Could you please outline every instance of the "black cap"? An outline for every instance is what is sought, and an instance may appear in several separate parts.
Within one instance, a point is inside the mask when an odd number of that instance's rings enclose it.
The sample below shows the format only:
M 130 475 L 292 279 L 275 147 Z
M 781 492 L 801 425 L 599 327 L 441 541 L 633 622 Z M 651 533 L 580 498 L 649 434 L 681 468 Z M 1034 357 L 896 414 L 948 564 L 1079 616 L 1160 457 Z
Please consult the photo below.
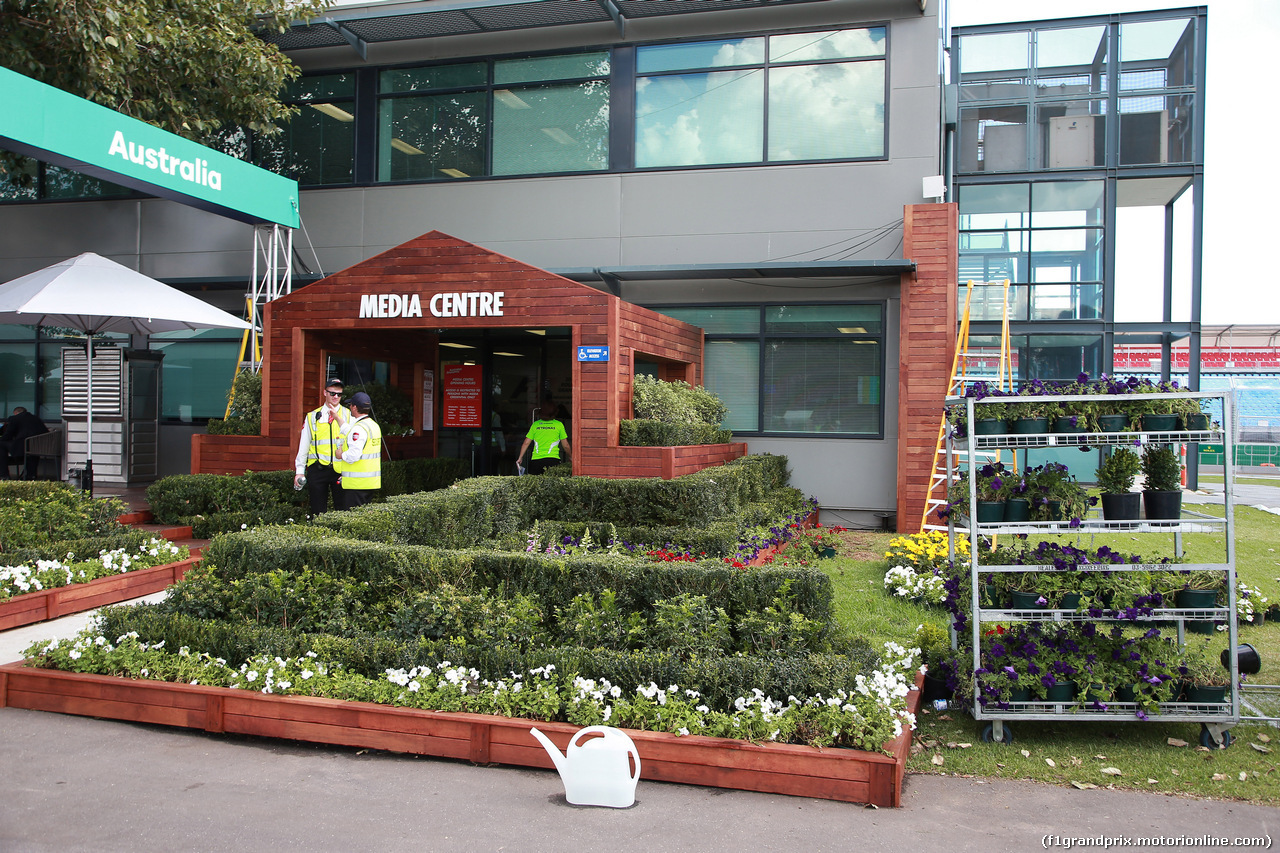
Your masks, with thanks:
M 349 402 L 363 409 L 367 409 L 371 408 L 371 400 L 368 394 L 362 391 L 361 392 L 357 392 L 351 397 Z
M 327 389 L 336 387 L 337 388 L 342 388 L 344 384 L 341 379 L 336 378 L 330 378 L 326 383 L 324 387 Z

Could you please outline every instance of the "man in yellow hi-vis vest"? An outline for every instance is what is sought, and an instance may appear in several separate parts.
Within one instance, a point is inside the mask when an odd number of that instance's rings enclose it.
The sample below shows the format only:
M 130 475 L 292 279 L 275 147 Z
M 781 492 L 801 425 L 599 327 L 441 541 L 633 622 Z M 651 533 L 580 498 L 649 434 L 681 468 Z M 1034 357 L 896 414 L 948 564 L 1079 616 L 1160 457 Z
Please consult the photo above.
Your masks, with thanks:
M 327 381 L 322 392 L 322 405 L 307 414 L 301 430 L 295 462 L 295 488 L 300 489 L 305 483 L 309 494 L 311 515 L 317 515 L 327 510 L 329 496 L 332 491 L 335 509 L 342 509 L 342 493 L 338 484 L 339 476 L 335 468 L 335 458 L 341 449 L 342 431 L 350 422 L 352 416 L 341 404 L 344 386 L 341 380 L 333 378 Z
M 369 416 L 372 408 L 370 397 L 364 392 L 357 392 L 350 400 L 352 421 L 344 439 L 338 461 L 343 497 L 343 509 L 350 509 L 368 502 L 381 487 L 381 464 L 382 434 L 379 425 Z

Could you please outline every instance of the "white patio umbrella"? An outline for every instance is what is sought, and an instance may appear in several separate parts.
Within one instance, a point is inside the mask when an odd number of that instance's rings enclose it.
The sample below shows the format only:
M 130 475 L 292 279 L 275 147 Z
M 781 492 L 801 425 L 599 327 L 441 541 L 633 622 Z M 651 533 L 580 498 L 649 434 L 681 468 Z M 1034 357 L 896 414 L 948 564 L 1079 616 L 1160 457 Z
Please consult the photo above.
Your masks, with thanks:
M 88 402 L 86 409 L 87 432 L 86 471 L 87 488 L 92 493 L 93 378 L 92 371 L 93 352 L 92 335 L 104 332 L 139 334 L 212 328 L 250 329 L 247 322 L 134 270 L 90 252 L 0 284 L 0 323 L 62 327 L 79 330 L 87 336 Z

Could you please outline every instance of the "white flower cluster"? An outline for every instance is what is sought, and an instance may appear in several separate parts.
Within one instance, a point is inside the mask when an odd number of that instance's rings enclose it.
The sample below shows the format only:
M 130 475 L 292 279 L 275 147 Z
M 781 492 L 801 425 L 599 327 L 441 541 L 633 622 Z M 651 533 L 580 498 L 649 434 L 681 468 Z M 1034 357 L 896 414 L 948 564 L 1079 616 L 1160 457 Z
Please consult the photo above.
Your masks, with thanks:
M 64 560 L 37 560 L 32 563 L 13 566 L 0 566 L 0 598 L 64 586 L 90 579 L 88 568 L 98 564 L 108 573 L 126 573 L 135 569 L 154 566 L 173 561 L 181 554 L 181 548 L 166 539 L 153 537 L 140 545 L 137 551 L 131 552 L 126 549 L 102 550 L 96 559 L 76 563 L 73 553 L 68 553 Z M 103 576 L 99 570 L 93 577 Z
M 886 573 L 884 581 L 885 588 L 895 595 L 914 600 L 919 599 L 930 604 L 940 604 L 945 600 L 946 594 L 943 578 L 931 569 L 919 572 L 910 566 L 897 565 L 890 568 Z
M 241 665 L 238 670 L 232 673 L 228 687 L 250 689 L 269 694 L 297 692 L 305 694 L 307 690 L 298 683 L 308 681 L 317 676 L 327 674 L 327 669 L 314 652 L 308 652 L 304 655 L 289 659 L 273 656 L 262 655 L 252 658 Z M 225 661 L 220 658 L 214 662 L 225 665 Z M 294 690 L 296 684 L 302 689 Z
M 1237 617 L 1239 621 L 1254 622 L 1260 611 L 1265 612 L 1270 599 L 1263 595 L 1260 589 L 1256 587 L 1251 587 L 1238 579 L 1237 584 L 1236 603 Z M 1220 626 L 1220 630 L 1225 630 L 1225 626 Z

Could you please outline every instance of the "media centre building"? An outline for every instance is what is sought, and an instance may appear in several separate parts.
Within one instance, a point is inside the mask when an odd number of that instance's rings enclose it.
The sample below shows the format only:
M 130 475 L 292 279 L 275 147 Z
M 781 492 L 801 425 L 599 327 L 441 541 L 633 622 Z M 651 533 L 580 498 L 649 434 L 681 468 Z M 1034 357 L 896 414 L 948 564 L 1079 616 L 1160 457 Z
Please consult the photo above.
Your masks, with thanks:
M 1110 216 L 1127 198 L 1158 207 L 1202 190 L 1202 147 L 1164 145 L 1164 161 L 1130 146 L 1126 163 L 1106 124 L 1121 69 L 1105 48 L 1128 25 L 1159 25 L 1169 57 L 1190 43 L 1191 68 L 1141 93 L 1163 110 L 1173 87 L 1192 126 L 1201 123 L 1204 9 L 1008 26 L 994 35 L 1028 44 L 1024 57 L 999 70 L 989 61 L 959 64 L 967 38 L 979 57 L 986 33 L 950 33 L 944 3 L 918 0 L 449 0 L 336 7 L 326 19 L 271 37 L 304 71 L 286 95 L 301 111 L 278 137 L 249 140 L 249 160 L 299 182 L 301 227 L 294 236 L 293 291 L 264 309 L 263 426 L 261 436 L 206 436 L 206 420 L 222 417 L 241 345 L 240 333 L 212 330 L 119 340 L 119 346 L 163 351 L 159 474 L 290 468 L 299 425 L 328 377 L 395 385 L 412 400 L 407 433 L 391 440 L 395 455 L 465 458 L 476 474 L 515 474 L 515 455 L 544 394 L 563 407 L 577 476 L 673 476 L 750 452 L 786 455 L 795 487 L 818 499 L 825 524 L 916 529 L 956 339 L 958 288 L 966 277 L 1011 278 L 1017 292 L 1014 321 L 1022 376 L 1104 371 L 1118 332 L 1165 338 L 1192 330 L 1163 316 L 1118 330 L 1108 313 Z M 254 267 L 253 228 L 244 224 L 37 163 L 39 190 L 0 205 L 0 276 L 4 281 L 86 251 L 98 252 L 241 316 Z M 620 448 L 617 422 L 630 416 L 632 378 L 639 373 L 705 385 L 727 403 L 733 443 L 702 448 Z M 3 378 L 6 409 L 21 404 L 59 420 L 58 335 L 14 326 L 0 330 L 0 349 L 24 367 Z M 1041 33 L 1064 33 L 1064 45 L 1095 39 L 1049 105 L 1044 90 L 1020 83 L 1036 73 Z M 1086 161 L 1048 160 L 1049 113 L 1100 115 Z M 1024 131 L 1023 161 L 981 155 L 1013 125 Z M 998 316 L 976 315 L 973 334 L 998 334 Z

